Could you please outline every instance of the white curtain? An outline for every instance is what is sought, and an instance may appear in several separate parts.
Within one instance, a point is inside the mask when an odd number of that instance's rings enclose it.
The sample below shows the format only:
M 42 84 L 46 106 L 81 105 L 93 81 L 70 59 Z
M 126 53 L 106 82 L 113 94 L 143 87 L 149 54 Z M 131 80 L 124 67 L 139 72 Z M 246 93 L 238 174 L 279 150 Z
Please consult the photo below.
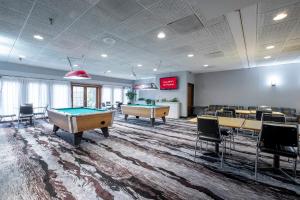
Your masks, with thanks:
M 29 80 L 27 83 L 27 103 L 33 104 L 33 107 L 46 107 L 48 104 L 49 106 L 49 86 L 48 82 L 44 81 L 33 81 Z
M 13 79 L 2 79 L 1 82 L 0 87 L 0 114 L 3 115 L 15 114 L 18 115 L 19 109 L 19 107 L 21 103 L 21 81 Z
M 119 87 L 115 87 L 113 91 L 113 103 L 120 102 L 122 102 L 123 94 L 123 88 Z
M 71 97 L 70 99 L 71 94 L 70 89 L 70 84 L 68 83 L 59 82 L 55 82 L 54 84 L 53 82 L 51 94 L 52 100 L 51 107 L 56 108 L 65 108 L 70 107 L 71 101 Z
M 106 86 L 105 85 L 102 89 L 102 95 L 101 93 L 102 98 L 101 96 L 102 100 L 100 100 L 104 103 L 108 102 L 112 102 L 112 87 Z
M 125 87 L 123 90 L 123 103 L 126 104 L 130 101 L 129 100 L 127 96 L 126 95 L 127 92 L 131 90 L 130 89 L 129 87 Z

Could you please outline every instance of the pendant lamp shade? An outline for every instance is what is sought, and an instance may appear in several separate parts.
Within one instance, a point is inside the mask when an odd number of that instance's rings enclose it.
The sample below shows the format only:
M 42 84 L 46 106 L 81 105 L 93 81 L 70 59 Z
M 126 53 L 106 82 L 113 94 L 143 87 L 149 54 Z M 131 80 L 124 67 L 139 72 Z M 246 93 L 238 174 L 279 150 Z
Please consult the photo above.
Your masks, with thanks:
M 73 66 L 71 62 L 70 57 L 67 57 L 68 62 L 70 66 L 71 71 L 69 71 L 69 72 L 65 74 L 64 78 L 67 79 L 91 79 L 91 76 L 84 70 L 73 70 L 73 69 L 72 65 Z
M 73 70 L 75 71 L 71 71 L 66 74 L 65 74 L 64 78 L 69 79 L 91 79 L 91 76 L 84 70 Z

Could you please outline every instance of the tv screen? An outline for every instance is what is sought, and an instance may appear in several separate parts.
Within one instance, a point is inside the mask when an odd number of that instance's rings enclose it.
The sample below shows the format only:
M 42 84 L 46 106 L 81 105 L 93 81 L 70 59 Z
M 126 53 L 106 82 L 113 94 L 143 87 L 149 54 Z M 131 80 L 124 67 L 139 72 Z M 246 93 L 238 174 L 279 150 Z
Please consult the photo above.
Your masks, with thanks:
M 178 88 L 178 81 L 177 77 L 163 77 L 165 78 L 160 78 L 160 89 L 163 90 L 173 90 Z

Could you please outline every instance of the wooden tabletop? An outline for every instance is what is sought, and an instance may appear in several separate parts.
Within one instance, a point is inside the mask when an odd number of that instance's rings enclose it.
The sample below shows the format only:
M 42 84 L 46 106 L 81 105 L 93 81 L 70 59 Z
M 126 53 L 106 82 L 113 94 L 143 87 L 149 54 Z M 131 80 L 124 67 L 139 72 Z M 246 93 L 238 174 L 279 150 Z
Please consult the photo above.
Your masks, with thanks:
M 241 128 L 241 127 L 243 124 L 245 120 L 244 118 L 237 118 L 223 117 L 207 116 L 203 115 L 205 116 L 200 116 L 200 118 L 215 119 L 217 120 L 218 119 L 220 127 L 221 126 L 233 128 Z M 197 118 L 193 118 L 193 119 L 188 120 L 193 123 L 197 123 Z
M 245 121 L 241 128 L 249 130 L 251 130 L 259 132 L 261 129 L 262 125 L 262 121 L 254 120 L 247 120 L 249 119 L 245 120 Z

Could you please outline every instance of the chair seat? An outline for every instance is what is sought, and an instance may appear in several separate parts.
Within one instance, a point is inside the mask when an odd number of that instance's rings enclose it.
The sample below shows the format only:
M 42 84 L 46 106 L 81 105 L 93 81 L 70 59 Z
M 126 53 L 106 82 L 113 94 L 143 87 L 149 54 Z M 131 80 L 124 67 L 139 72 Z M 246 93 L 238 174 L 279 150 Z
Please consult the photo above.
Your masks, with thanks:
M 202 140 L 210 142 L 221 143 L 221 140 L 219 139 L 209 137 L 201 136 L 200 135 L 199 139 Z
M 32 114 L 23 114 L 25 115 L 21 115 L 18 117 L 23 118 L 27 118 L 35 116 Z
M 226 136 L 227 136 L 231 134 L 231 130 L 227 129 L 222 129 L 220 130 L 221 134 L 221 135 Z
M 267 147 L 262 147 L 260 148 L 261 152 L 269 153 L 271 154 L 275 154 L 281 156 L 293 158 L 297 158 L 297 152 L 296 148 L 292 147 L 284 146 L 280 146 L 278 147 L 269 147 L 271 148 Z
M 15 114 L 11 114 L 9 115 L 0 115 L 0 118 L 13 117 L 17 116 Z
M 42 112 L 38 112 L 34 113 L 34 115 L 44 115 L 46 113 Z

